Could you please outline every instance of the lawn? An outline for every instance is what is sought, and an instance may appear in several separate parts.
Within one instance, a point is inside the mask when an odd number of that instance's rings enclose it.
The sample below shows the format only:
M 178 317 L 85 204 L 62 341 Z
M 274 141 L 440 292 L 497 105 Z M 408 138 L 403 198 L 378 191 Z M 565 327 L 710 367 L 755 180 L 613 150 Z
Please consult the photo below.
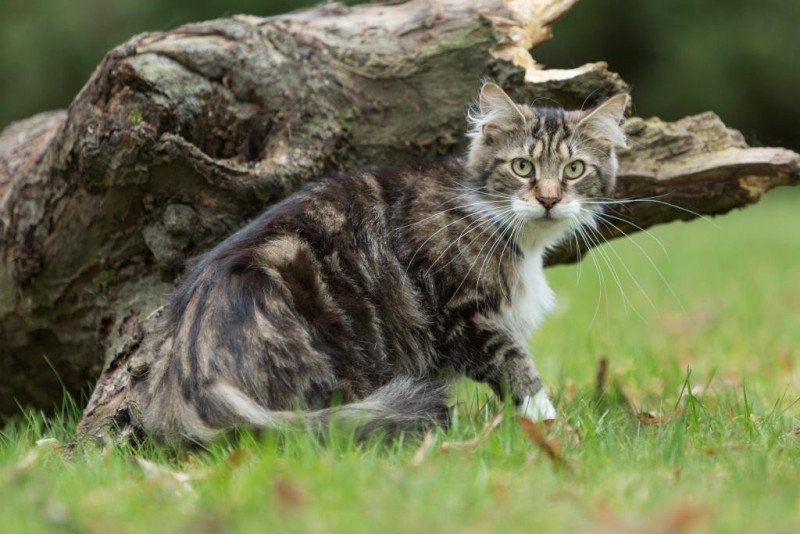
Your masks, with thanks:
M 34 413 L 4 430 L 0 447 L 0 512 L 4 531 L 281 531 L 475 532 L 480 531 L 720 531 L 797 532 L 800 528 L 800 214 L 800 190 L 771 193 L 756 207 L 711 220 L 672 224 L 604 247 L 580 265 L 554 268 L 548 272 L 561 302 L 557 313 L 531 341 L 539 367 L 556 400 L 562 419 L 533 441 L 510 412 L 479 387 L 465 383 L 457 388 L 452 428 L 432 435 L 422 444 L 420 437 L 356 445 L 348 436 L 334 435 L 323 443 L 306 435 L 242 436 L 204 451 L 170 453 L 149 445 L 135 457 L 125 448 L 79 450 L 71 460 L 65 459 L 52 439 L 37 447 L 35 441 L 46 437 L 66 442 L 78 416 L 69 406 L 62 417 L 47 420 Z M 504 418 L 492 431 L 480 432 L 499 411 Z M 598 388 L 598 361 L 607 360 L 607 371 Z

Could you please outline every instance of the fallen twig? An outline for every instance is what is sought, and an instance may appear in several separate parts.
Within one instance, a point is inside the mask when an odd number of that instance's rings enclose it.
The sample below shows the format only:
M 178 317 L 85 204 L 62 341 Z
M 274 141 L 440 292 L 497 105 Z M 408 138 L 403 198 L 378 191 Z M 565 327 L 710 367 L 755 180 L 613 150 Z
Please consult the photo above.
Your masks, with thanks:
M 449 441 L 442 443 L 440 449 L 444 452 L 448 452 L 455 449 L 463 449 L 474 448 L 491 435 L 491 434 L 503 420 L 503 412 L 500 411 L 489 421 L 475 438 L 463 441 Z
M 596 397 L 600 398 L 605 394 L 607 387 L 608 361 L 606 357 L 602 357 L 598 362 L 597 370 L 596 375 L 596 384 L 595 393 Z
M 540 448 L 553 463 L 554 465 L 569 468 L 570 466 L 561 454 L 561 448 L 560 444 L 557 440 L 547 437 L 543 425 L 533 421 L 526 417 L 519 417 L 518 420 L 523 430 L 530 440 Z
M 435 440 L 433 431 L 428 431 L 425 435 L 421 443 L 409 463 L 409 467 L 417 467 L 422 464 L 433 445 Z

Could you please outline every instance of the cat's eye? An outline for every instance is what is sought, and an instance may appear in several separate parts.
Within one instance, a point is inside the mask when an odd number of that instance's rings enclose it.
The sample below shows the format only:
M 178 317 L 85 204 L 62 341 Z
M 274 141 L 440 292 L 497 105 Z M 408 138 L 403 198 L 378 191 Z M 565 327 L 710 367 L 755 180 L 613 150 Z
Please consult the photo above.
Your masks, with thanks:
M 568 179 L 576 179 L 583 175 L 585 169 L 585 165 L 582 160 L 574 160 L 566 165 L 564 169 L 564 176 Z
M 523 158 L 517 158 L 511 161 L 511 165 L 512 171 L 517 175 L 524 178 L 530 177 L 534 172 L 535 169 L 533 164 L 530 160 Z

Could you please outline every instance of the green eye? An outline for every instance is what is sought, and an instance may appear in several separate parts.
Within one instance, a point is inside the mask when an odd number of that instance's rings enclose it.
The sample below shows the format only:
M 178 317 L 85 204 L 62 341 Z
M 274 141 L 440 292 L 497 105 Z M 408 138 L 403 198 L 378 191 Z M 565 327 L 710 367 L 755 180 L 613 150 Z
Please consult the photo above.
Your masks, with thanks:
M 584 174 L 585 166 L 582 160 L 575 160 L 566 165 L 564 169 L 564 174 L 566 178 L 570 179 L 574 179 L 578 178 Z
M 527 177 L 531 176 L 534 172 L 534 167 L 533 163 L 529 160 L 524 158 L 515 158 L 511 163 L 512 171 L 517 175 L 521 177 Z

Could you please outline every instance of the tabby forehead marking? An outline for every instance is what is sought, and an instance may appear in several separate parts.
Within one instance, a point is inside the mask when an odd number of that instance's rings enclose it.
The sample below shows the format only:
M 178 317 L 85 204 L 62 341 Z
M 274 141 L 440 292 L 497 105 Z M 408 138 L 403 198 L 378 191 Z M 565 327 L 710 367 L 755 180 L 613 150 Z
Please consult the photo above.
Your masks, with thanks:
M 561 141 L 558 145 L 558 151 L 557 149 L 558 154 L 563 160 L 567 160 L 570 157 L 571 153 L 569 145 L 566 141 Z
M 534 145 L 532 153 L 532 158 L 536 160 L 540 159 L 542 157 L 544 150 L 544 142 L 540 139 L 537 138 Z

